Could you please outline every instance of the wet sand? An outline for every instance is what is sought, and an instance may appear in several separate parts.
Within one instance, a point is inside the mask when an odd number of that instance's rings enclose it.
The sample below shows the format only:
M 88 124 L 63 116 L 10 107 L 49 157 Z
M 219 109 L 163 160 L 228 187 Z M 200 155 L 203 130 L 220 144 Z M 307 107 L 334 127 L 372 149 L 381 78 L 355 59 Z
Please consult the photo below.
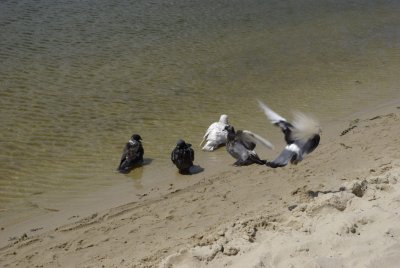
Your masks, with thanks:
M 399 209 L 400 179 L 400 101 L 396 100 L 390 104 L 372 108 L 344 121 L 325 127 L 320 146 L 300 164 L 279 169 L 270 169 L 262 166 L 232 167 L 216 175 L 202 177 L 198 180 L 185 180 L 143 193 L 111 209 L 102 209 L 97 206 L 78 215 L 58 215 L 57 219 L 46 217 L 17 226 L 2 228 L 0 234 L 2 245 L 0 252 L 0 266 L 5 267 L 216 267 L 371 267 L 377 266 L 394 267 L 400 259 L 397 253 L 400 248 Z

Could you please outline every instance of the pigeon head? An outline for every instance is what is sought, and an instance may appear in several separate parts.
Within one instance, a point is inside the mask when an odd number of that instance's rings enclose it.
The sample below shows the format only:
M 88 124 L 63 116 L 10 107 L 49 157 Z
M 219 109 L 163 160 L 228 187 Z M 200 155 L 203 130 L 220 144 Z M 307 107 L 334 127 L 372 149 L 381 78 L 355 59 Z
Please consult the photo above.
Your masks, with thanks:
M 228 116 L 226 114 L 222 114 L 220 117 L 219 122 L 227 125 L 228 123 Z
M 131 138 L 132 141 L 138 141 L 142 140 L 141 136 L 137 134 L 133 134 Z
M 228 133 L 232 132 L 235 133 L 235 130 L 233 126 L 229 125 L 227 126 L 225 126 L 224 131 L 225 129 Z
M 226 130 L 228 134 L 227 136 L 228 140 L 233 140 L 235 137 L 235 130 L 233 126 L 227 125 L 229 126 L 227 126 L 223 129 Z
M 177 141 L 176 147 L 181 148 L 179 149 L 185 148 L 186 144 L 184 140 L 180 139 Z

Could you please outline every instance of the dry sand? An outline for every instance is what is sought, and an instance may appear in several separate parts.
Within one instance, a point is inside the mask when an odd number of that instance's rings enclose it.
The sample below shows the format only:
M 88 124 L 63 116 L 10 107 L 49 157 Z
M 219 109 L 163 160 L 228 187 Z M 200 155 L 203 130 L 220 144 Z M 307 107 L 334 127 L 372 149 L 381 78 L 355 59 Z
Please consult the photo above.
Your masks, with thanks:
M 85 218 L 39 234 L 23 231 L 0 250 L 0 267 L 379 267 L 398 267 L 400 258 L 400 101 L 389 106 L 359 115 L 351 121 L 330 126 L 332 135 L 323 135 L 320 146 L 299 165 L 276 169 L 258 166 L 236 168 L 183 187 L 175 185 L 160 195 L 148 195 L 137 201 L 105 211 L 98 211 Z M 0 230 L 3 238 L 7 230 Z

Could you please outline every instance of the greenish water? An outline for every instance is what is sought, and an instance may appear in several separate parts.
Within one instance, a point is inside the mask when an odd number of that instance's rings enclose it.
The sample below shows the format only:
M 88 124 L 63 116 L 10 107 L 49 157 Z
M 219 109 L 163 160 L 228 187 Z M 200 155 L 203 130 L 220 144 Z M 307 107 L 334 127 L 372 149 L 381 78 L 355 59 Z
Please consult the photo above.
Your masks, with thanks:
M 290 1 L 114 1 L 20 0 L 22 1 L 0 1 L 0 214 L 19 213 L 31 208 L 32 201 L 46 196 L 48 202 L 60 196 L 77 196 L 81 193 L 135 180 L 137 185 L 156 184 L 158 179 L 162 180 L 178 176 L 168 157 L 177 139 L 182 138 L 194 144 L 198 159 L 207 174 L 208 165 L 214 170 L 230 168 L 220 164 L 230 163 L 232 159 L 223 150 L 212 154 L 201 153 L 197 145 L 209 124 L 218 119 L 221 113 L 228 114 L 233 125 L 240 129 L 249 129 L 270 138 L 279 138 L 279 134 L 266 133 L 266 120 L 256 105 L 256 98 L 262 99 L 284 116 L 290 117 L 290 110 L 300 110 L 315 114 L 323 123 L 334 121 L 354 112 L 400 96 L 399 84 L 400 50 L 400 1 L 314 1 L 310 0 Z M 145 154 L 149 164 L 139 171 L 124 176 L 115 172 L 123 146 L 133 133 L 140 133 L 144 140 Z

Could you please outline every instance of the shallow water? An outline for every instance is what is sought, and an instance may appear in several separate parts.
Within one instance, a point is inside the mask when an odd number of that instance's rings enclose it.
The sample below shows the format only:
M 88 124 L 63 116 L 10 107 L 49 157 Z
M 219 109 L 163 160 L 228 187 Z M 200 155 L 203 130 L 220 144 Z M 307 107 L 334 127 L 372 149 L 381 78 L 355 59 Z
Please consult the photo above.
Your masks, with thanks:
M 197 145 L 209 124 L 218 119 L 221 113 L 228 114 L 233 125 L 240 129 L 248 129 L 262 134 L 272 140 L 280 138 L 279 133 L 270 133 L 265 118 L 256 105 L 256 98 L 262 99 L 284 116 L 290 118 L 292 109 L 315 114 L 322 123 L 334 121 L 359 110 L 400 96 L 398 71 L 400 66 L 400 2 L 396 1 L 214 1 L 78 1 L 23 0 L 0 2 L 0 216 L 35 211 L 37 200 L 44 199 L 47 203 L 62 197 L 74 197 L 86 192 L 133 181 L 132 192 L 157 184 L 159 180 L 180 179 L 168 157 L 178 138 L 183 138 L 195 146 L 198 161 L 208 174 L 225 168 L 233 160 L 222 150 L 212 154 L 201 153 Z M 126 176 L 115 172 L 124 144 L 134 132 L 143 136 L 147 166 Z

